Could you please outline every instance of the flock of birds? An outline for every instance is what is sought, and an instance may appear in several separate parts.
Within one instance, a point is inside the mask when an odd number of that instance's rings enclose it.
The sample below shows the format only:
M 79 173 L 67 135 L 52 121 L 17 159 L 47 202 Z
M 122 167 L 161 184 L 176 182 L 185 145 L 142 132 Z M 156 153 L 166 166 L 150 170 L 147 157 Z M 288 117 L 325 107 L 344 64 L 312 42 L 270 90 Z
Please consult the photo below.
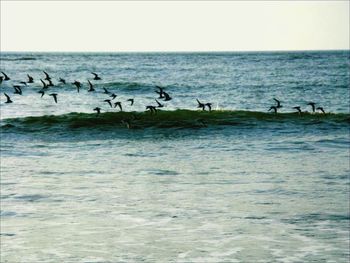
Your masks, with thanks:
M 159 100 L 163 100 L 164 102 L 172 100 L 172 97 L 165 91 L 163 87 L 155 86 L 156 88 L 155 93 L 158 93 L 158 98 L 154 99 L 157 105 L 148 105 L 144 108 L 152 113 L 156 113 L 158 108 L 164 107 L 163 103 L 159 102 Z M 103 86 L 104 93 L 109 96 L 109 97 L 103 101 L 108 104 L 110 108 L 114 108 L 118 107 L 121 112 L 123 110 L 122 101 L 113 101 L 117 96 L 116 94 L 109 91 Z M 49 88 L 55 86 L 52 81 L 52 79 L 47 72 L 43 71 L 45 77 L 40 80 L 43 86 L 40 91 L 37 92 L 41 94 L 41 98 L 48 92 Z M 27 73 L 28 81 L 20 81 L 19 84 L 13 85 L 14 90 L 14 94 L 22 95 L 22 88 L 29 84 L 34 83 L 34 78 Z M 203 103 L 196 99 L 198 104 L 197 108 L 201 108 L 204 112 L 207 108 L 210 112 L 212 109 L 212 103 Z M 278 99 L 274 98 L 273 99 L 277 104 L 270 107 L 268 111 L 273 111 L 276 115 L 279 109 L 283 107 Z M 316 107 L 316 103 L 313 102 L 306 103 L 312 107 L 312 112 L 320 111 L 321 113 L 325 114 L 323 107 Z M 8 81 L 12 79 L 5 73 L 1 72 L 3 76 L 0 76 L 0 86 L 3 81 Z M 78 93 L 82 87 L 82 83 L 76 80 L 70 84 L 75 86 Z M 98 81 L 102 79 L 96 72 L 90 72 L 93 76 L 92 80 Z M 91 92 L 96 92 L 94 86 L 90 80 L 88 80 L 89 89 L 86 91 Z M 49 93 L 48 95 L 53 97 L 54 102 L 58 103 L 58 93 Z M 13 103 L 10 96 L 4 92 L 6 99 L 5 103 Z M 299 105 L 292 108 L 298 111 L 296 112 L 300 114 L 304 113 Z M 134 103 L 134 97 L 126 100 L 131 107 Z M 101 107 L 95 107 L 92 111 L 96 111 L 98 116 L 101 112 Z M 67 84 L 66 80 L 62 78 L 59 78 L 58 82 L 63 84 Z

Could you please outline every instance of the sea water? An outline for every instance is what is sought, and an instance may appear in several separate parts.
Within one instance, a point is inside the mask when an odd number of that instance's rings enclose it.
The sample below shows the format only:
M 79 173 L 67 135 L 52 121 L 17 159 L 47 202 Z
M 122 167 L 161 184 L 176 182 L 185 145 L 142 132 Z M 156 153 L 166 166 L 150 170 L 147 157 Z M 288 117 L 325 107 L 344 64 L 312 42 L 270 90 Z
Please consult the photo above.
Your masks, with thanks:
M 1 53 L 1 68 L 11 79 L 0 84 L 1 136 L 1 262 L 349 262 L 349 179 L 350 105 L 349 101 L 350 65 L 349 51 L 310 52 L 171 53 Z M 158 99 L 165 106 L 154 113 L 144 111 L 148 105 L 156 106 L 157 86 L 162 87 L 173 99 L 169 101 Z M 54 86 L 47 89 L 43 98 L 38 92 L 43 88 L 44 70 L 51 76 Z M 111 102 L 121 101 L 123 112 L 103 101 L 110 98 L 103 88 L 118 96 Z M 196 100 L 211 104 L 212 111 L 201 111 Z M 277 103 L 272 98 L 280 99 L 282 106 L 276 114 L 268 110 Z M 313 112 L 309 102 L 314 102 L 327 113 Z M 26 86 L 19 82 L 28 80 L 27 74 L 33 76 L 35 82 Z M 22 86 L 23 95 L 14 94 L 13 84 Z M 72 83 L 76 80 L 82 83 L 80 93 Z M 88 79 L 94 86 L 96 92 L 88 92 Z M 92 72 L 98 73 L 102 80 L 93 80 Z M 54 103 L 51 93 L 57 93 L 58 104 Z M 14 103 L 6 103 L 5 93 L 9 95 Z M 303 114 L 296 113 L 294 106 L 300 106 Z M 101 115 L 93 111 L 95 107 L 101 107 Z M 59 78 L 66 78 L 66 84 L 58 83 Z M 134 105 L 130 106 L 129 98 L 134 98 Z

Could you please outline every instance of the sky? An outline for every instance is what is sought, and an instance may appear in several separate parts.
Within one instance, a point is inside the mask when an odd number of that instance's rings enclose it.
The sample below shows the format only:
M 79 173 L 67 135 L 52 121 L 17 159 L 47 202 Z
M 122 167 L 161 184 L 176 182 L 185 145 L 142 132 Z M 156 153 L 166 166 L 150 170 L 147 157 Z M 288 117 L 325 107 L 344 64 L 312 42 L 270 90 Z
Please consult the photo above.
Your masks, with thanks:
M 186 1 L 40 1 L 19 1 L 1 0 L 1 51 L 95 51 L 110 52 L 157 51 L 260 51 L 283 50 L 321 50 L 350 49 L 349 30 L 350 17 L 349 12 L 349 1 Z

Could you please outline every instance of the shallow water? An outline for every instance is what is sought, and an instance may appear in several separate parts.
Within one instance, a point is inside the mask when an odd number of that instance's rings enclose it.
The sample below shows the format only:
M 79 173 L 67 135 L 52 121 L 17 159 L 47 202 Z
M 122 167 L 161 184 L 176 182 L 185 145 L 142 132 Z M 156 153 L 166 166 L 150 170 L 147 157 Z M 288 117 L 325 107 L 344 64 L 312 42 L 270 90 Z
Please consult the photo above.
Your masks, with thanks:
M 146 54 L 27 54 L 1 53 L 1 69 L 11 77 L 11 81 L 1 83 L 0 90 L 10 95 L 15 103 L 5 104 L 1 94 L 1 262 L 290 262 L 349 262 L 349 141 L 349 52 L 307 52 L 287 53 L 272 53 Z M 47 94 L 41 99 L 37 91 L 41 88 L 42 69 L 50 73 L 56 85 L 58 77 L 64 77 L 70 82 L 81 79 L 83 87 L 79 94 L 71 84 L 50 87 L 59 94 L 57 106 Z M 155 85 L 162 85 L 174 99 L 166 103 L 165 110 L 156 114 L 143 113 L 145 105 L 154 104 Z M 125 113 L 112 109 L 103 101 L 107 95 L 103 94 L 102 86 L 116 93 L 125 107 Z M 294 114 L 292 107 L 299 105 L 305 110 L 311 111 L 308 101 L 315 101 L 331 114 Z M 23 89 L 23 96 L 13 95 L 12 85 L 26 79 L 26 72 L 34 76 L 36 82 Z M 95 81 L 97 93 L 87 93 L 86 79 L 92 79 L 91 70 L 101 73 L 102 81 Z M 213 104 L 214 111 L 210 113 L 197 111 L 196 98 Z M 270 106 L 275 104 L 273 97 L 282 100 L 281 114 L 266 113 Z M 135 105 L 129 107 L 124 100 L 135 97 Z M 91 110 L 98 105 L 103 113 L 98 115 Z M 120 120 L 130 120 L 132 128 L 128 128 Z

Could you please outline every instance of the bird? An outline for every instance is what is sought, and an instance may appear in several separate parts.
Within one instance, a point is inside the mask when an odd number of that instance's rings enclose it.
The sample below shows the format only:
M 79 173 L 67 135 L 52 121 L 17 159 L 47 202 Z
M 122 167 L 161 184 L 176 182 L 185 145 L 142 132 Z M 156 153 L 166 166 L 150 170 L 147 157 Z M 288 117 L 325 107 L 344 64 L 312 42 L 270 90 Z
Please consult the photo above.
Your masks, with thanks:
M 43 89 L 48 89 L 48 85 L 41 79 L 39 80 L 41 81 L 43 85 Z
M 81 87 L 81 83 L 80 82 L 75 80 L 72 84 L 76 86 L 77 88 L 77 89 L 78 94 Z
M 107 99 L 103 101 L 106 102 L 110 105 L 111 109 L 112 108 L 112 104 L 110 99 Z
M 148 110 L 152 113 L 156 113 L 157 111 L 156 107 L 154 106 L 146 106 L 146 110 Z
M 3 94 L 6 96 L 7 100 L 5 103 L 12 103 L 13 102 L 9 96 L 5 93 Z
M 105 95 L 106 94 L 110 94 L 110 90 L 109 92 L 106 88 L 103 87 Z
M 0 84 L 3 82 L 4 78 L 3 76 L 0 76 Z
M 312 112 L 315 112 L 315 104 L 317 103 L 312 102 L 310 102 L 306 104 L 309 105 L 312 107 Z
M 292 108 L 297 110 L 300 115 L 302 112 L 300 108 L 300 106 L 297 106 Z
M 130 106 L 132 106 L 134 103 L 134 99 L 131 98 L 131 99 L 126 100 L 130 102 Z
M 275 115 L 277 112 L 277 106 L 271 106 L 269 110 L 268 111 L 274 110 Z
M 66 84 L 66 80 L 62 78 L 60 78 L 59 81 L 60 82 L 63 84 Z
M 122 110 L 122 106 L 120 101 L 118 101 L 114 103 L 114 107 L 115 109 L 117 105 L 120 109 L 121 112 Z
M 154 91 L 158 94 L 159 94 L 159 98 L 158 96 L 159 99 L 164 98 L 164 89 L 162 87 L 158 86 L 155 87 L 159 89 L 159 91 L 157 90 Z
M 169 95 L 168 93 L 164 92 L 163 93 L 164 97 L 164 101 L 168 101 L 172 99 Z
M 55 85 L 53 84 L 51 79 L 48 80 L 49 83 L 46 85 L 49 87 L 51 87 Z
M 37 92 L 41 94 L 41 99 L 45 94 L 46 93 L 42 90 L 41 90 Z
M 112 97 L 112 100 L 116 98 L 117 96 L 117 95 L 113 93 L 109 96 Z
M 101 111 L 101 108 L 97 107 L 93 109 L 93 110 L 97 112 L 97 115 L 99 115 Z
M 27 83 L 33 83 L 34 81 L 33 77 L 28 74 L 27 73 L 28 81 Z
M 196 99 L 198 104 L 197 108 L 202 108 L 203 112 L 205 109 L 205 104 L 201 103 L 198 99 Z
M 160 108 L 165 106 L 164 105 L 160 103 L 157 99 L 154 100 L 157 102 L 158 106 L 156 107 Z
M 51 78 L 47 72 L 43 71 L 45 75 L 45 79 L 43 80 L 49 80 L 47 81 L 51 80 Z
M 22 81 L 19 83 L 25 86 L 27 86 L 27 82 L 23 81 Z
M 102 79 L 98 76 L 99 75 L 93 72 L 90 73 L 94 75 L 94 78 L 92 79 L 96 80 L 100 80 Z
M 277 110 L 278 108 L 282 108 L 283 107 L 280 102 L 280 101 L 275 98 L 272 99 L 275 100 L 277 104 L 276 106 Z
M 2 80 L 6 81 L 10 80 L 10 79 L 7 74 L 3 73 L 5 72 L 0 72 L 4 75 L 4 79 Z
M 13 85 L 14 90 L 15 88 L 14 94 L 17 94 L 22 95 L 22 91 L 20 86 L 18 85 Z
M 211 110 L 212 103 L 207 103 L 205 104 L 208 108 L 210 112 Z
M 317 107 L 317 110 L 320 110 L 324 115 L 325 113 L 325 112 L 323 108 L 324 107 Z
M 89 85 L 89 89 L 88 92 L 92 92 L 96 90 L 93 88 L 92 82 L 91 84 L 90 80 L 88 80 Z
M 53 96 L 55 103 L 57 103 L 57 93 L 52 93 L 48 95 Z

